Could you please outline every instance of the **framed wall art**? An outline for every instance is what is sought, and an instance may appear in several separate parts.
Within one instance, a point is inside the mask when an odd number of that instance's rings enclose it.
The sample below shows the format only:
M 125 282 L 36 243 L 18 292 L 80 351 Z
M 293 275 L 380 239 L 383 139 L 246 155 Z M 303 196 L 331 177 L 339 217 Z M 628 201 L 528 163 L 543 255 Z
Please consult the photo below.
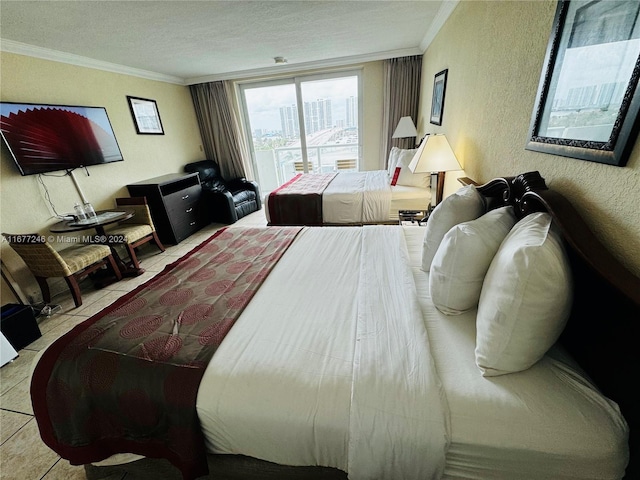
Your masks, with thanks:
M 640 74 L 640 3 L 636 0 L 559 0 L 538 89 L 530 126 L 530 136 L 525 149 L 618 166 L 625 166 L 631 151 L 640 126 L 637 119 L 640 108 L 640 93 L 637 88 Z
M 163 135 L 164 133 L 161 121 L 156 102 L 153 100 L 130 96 L 127 97 L 137 133 L 140 134 Z
M 448 68 L 434 75 L 434 81 L 431 110 L 430 123 L 437 125 L 442 125 L 442 121 L 444 104 L 446 87 Z

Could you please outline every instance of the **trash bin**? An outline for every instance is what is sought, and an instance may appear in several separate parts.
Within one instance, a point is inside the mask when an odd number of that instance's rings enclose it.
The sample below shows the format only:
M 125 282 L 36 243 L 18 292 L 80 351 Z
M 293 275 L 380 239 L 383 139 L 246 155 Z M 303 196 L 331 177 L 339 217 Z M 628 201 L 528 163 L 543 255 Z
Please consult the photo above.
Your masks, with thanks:
M 0 330 L 15 350 L 20 350 L 42 336 L 31 306 L 18 304 L 5 304 L 1 309 Z

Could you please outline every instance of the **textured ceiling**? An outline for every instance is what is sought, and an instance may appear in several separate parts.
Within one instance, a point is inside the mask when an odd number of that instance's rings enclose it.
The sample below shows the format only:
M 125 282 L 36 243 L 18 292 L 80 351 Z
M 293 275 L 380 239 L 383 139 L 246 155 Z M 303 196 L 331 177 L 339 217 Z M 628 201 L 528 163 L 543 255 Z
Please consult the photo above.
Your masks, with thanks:
M 229 0 L 190 1 L 184 0 L 160 1 L 28 1 L 2 0 L 0 7 L 0 36 L 4 45 L 26 45 L 178 78 L 186 81 L 209 76 L 224 76 L 274 67 L 274 56 L 284 56 L 288 61 L 287 67 L 326 62 L 342 58 L 382 58 L 422 52 L 426 38 L 443 2 L 439 0 L 403 1 L 261 1 Z

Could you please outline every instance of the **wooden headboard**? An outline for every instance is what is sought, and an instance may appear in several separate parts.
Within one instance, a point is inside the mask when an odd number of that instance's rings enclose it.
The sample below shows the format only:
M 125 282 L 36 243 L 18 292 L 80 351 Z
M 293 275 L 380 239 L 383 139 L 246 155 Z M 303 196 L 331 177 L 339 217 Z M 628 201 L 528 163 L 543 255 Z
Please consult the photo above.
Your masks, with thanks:
M 638 444 L 640 440 L 640 394 L 636 384 L 640 369 L 640 279 L 623 266 L 594 235 L 572 204 L 559 193 L 548 189 L 543 179 L 538 172 L 529 172 L 515 177 L 499 178 L 475 187 L 488 199 L 489 209 L 512 204 L 519 218 L 536 211 L 547 211 L 563 234 L 572 269 L 574 281 L 574 299 L 570 319 L 561 337 L 561 343 L 591 377 L 605 395 L 617 402 L 630 427 L 630 439 L 631 459 L 625 478 L 632 479 L 640 478 L 640 452 Z M 472 180 L 465 178 L 459 180 L 464 184 L 474 184 Z

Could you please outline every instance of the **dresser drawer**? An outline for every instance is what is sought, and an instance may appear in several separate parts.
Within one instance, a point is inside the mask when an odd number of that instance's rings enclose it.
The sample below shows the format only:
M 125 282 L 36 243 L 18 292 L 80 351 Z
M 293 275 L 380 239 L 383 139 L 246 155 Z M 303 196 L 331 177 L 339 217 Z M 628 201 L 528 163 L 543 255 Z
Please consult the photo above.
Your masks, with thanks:
M 201 195 L 201 187 L 199 186 L 193 186 L 181 191 L 173 193 L 164 197 L 165 206 L 170 215 L 173 213 L 179 213 L 187 211 L 189 208 L 193 208 L 197 203 Z
M 199 216 L 197 210 L 194 208 L 191 212 L 180 215 L 174 215 L 172 219 L 172 225 L 178 242 L 189 236 L 200 228 L 202 224 L 199 220 Z

